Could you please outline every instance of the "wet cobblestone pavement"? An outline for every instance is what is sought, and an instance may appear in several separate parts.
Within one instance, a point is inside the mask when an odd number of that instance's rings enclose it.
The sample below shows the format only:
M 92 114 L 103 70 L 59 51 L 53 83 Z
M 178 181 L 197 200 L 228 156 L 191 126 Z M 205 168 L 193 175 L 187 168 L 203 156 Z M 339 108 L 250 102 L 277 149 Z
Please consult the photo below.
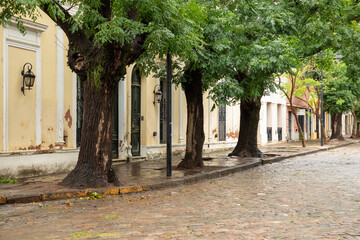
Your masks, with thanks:
M 170 189 L 154 191 L 120 197 L 116 196 L 95 200 L 73 200 L 16 205 L 0 205 L 0 239 L 201 239 L 360 239 L 360 143 L 351 146 L 291 159 L 251 169 L 220 179 Z
M 117 163 L 114 168 L 122 184 L 127 187 L 132 186 L 137 186 L 145 184 L 154 184 L 176 179 L 181 179 L 187 176 L 235 166 L 240 165 L 253 163 L 261 161 L 259 158 L 239 158 L 226 156 L 232 150 L 204 153 L 204 157 L 211 161 L 204 161 L 205 169 L 183 170 L 176 169 L 177 164 L 181 161 L 182 156 L 173 156 L 173 175 L 170 179 L 166 177 L 166 159 L 162 158 L 154 160 L 126 163 Z M 58 184 L 61 180 L 65 178 L 68 173 L 59 173 L 55 174 L 25 178 L 23 182 L 15 184 L 4 184 L 0 183 L 0 199 L 3 195 L 7 197 L 16 196 L 33 195 L 51 192 L 67 192 L 76 190 Z M 357 140 L 349 139 L 343 142 L 339 141 L 330 141 L 328 145 L 324 146 L 320 146 L 320 140 L 310 140 L 306 141 L 307 147 L 303 148 L 300 142 L 293 141 L 270 144 L 266 146 L 260 146 L 260 150 L 268 156 L 288 156 L 307 152 L 315 150 L 325 149 L 328 147 L 357 142 Z M 87 189 L 95 191 L 99 189 Z M 112 186 L 107 187 L 112 189 Z

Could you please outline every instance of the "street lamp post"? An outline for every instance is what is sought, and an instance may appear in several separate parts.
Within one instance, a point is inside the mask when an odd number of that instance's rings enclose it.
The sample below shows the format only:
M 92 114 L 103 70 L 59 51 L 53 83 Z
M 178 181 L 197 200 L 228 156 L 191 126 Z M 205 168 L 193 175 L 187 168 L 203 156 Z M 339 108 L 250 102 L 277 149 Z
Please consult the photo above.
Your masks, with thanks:
M 325 145 L 324 144 L 324 119 L 323 102 L 323 70 L 321 69 L 320 75 L 321 91 L 320 95 L 321 101 L 321 119 L 320 117 L 321 125 L 321 146 Z
M 166 68 L 167 76 L 166 74 L 167 84 L 167 135 L 167 144 L 166 148 L 167 162 L 167 176 L 170 177 L 172 176 L 172 101 L 171 103 L 172 97 L 172 67 L 171 54 L 169 50 L 170 49 L 168 49 L 166 57 Z M 166 23 L 165 18 L 166 17 L 162 16 L 163 21 L 166 28 Z
M 172 176 L 172 125 L 172 118 L 171 120 L 172 114 L 171 101 L 172 97 L 172 93 L 171 78 L 172 80 L 171 55 L 169 51 L 167 53 L 167 64 L 166 68 L 167 72 L 167 88 L 168 86 L 167 93 L 167 142 L 167 146 L 166 150 L 167 156 L 167 176 L 170 177 Z

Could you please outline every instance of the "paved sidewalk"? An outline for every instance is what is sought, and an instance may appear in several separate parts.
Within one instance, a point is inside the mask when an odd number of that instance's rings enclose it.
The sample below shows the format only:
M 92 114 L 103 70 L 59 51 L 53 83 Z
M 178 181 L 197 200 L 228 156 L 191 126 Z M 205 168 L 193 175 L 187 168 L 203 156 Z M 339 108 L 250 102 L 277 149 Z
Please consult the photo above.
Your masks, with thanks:
M 203 180 L 212 179 L 224 176 L 249 168 L 286 159 L 292 157 L 309 154 L 328 149 L 345 146 L 359 141 L 349 138 L 345 141 L 331 141 L 325 146 L 320 146 L 320 140 L 310 140 L 306 142 L 307 147 L 303 148 L 300 142 L 277 143 L 259 147 L 268 156 L 262 159 L 252 158 L 226 157 L 229 151 L 215 152 L 204 154 L 205 162 L 204 160 L 205 168 L 193 170 L 180 170 L 176 169 L 176 165 L 181 161 L 181 156 L 173 157 L 173 176 L 170 178 L 166 177 L 166 159 L 127 163 L 119 163 L 114 166 L 118 176 L 123 185 L 122 187 L 118 187 L 110 186 L 106 188 L 96 189 L 75 189 L 57 185 L 68 173 L 55 174 L 43 176 L 27 178 L 22 183 L 12 184 L 4 184 L 0 183 L 0 204 L 26 203 L 33 202 L 82 197 L 87 197 L 93 192 L 97 192 L 105 195 L 110 194 L 114 195 L 171 187 L 198 182 Z

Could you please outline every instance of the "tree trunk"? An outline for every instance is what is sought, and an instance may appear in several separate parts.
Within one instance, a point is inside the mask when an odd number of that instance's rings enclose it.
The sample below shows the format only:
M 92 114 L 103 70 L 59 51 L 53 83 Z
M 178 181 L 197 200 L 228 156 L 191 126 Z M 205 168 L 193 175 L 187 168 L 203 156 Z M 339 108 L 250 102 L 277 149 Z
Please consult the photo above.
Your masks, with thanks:
M 298 118 L 296 111 L 291 104 L 291 111 L 295 119 L 297 126 L 299 130 L 300 139 L 302 144 L 302 147 L 306 147 L 305 139 L 304 137 L 304 133 L 300 124 Z
M 324 145 L 326 145 L 328 141 L 327 139 L 327 135 L 325 127 L 325 117 L 323 120 L 323 125 L 322 123 L 321 128 L 323 133 L 323 137 Z
M 352 129 L 351 138 L 356 138 L 356 133 L 357 125 L 356 116 L 355 112 L 352 112 L 353 120 L 353 125 Z
M 315 111 L 317 112 L 314 112 L 317 117 L 320 121 L 320 130 L 321 128 L 323 133 L 323 137 L 324 145 L 328 144 L 327 143 L 327 137 L 325 129 L 325 120 L 324 118 L 324 123 L 322 126 L 321 121 L 321 113 L 320 115 L 319 111 Z M 320 135 L 321 137 L 321 134 Z
M 357 122 L 357 126 L 356 137 L 357 139 L 360 138 L 360 122 Z
M 202 91 L 202 78 L 201 74 L 199 70 L 195 69 L 196 70 L 187 70 L 184 75 L 187 81 L 183 83 L 187 104 L 187 120 L 186 143 L 186 147 L 185 156 L 183 160 L 179 163 L 178 168 L 193 169 L 198 167 L 203 168 L 204 166 L 202 156 L 203 145 L 205 139 L 204 128 L 203 98 Z
M 60 184 L 76 188 L 93 187 L 101 187 L 106 186 L 110 183 L 114 183 L 116 185 L 121 185 L 112 167 L 112 145 L 111 141 L 112 131 L 112 120 L 114 100 L 117 90 L 116 84 L 110 79 L 106 79 L 101 83 L 97 83 L 91 77 L 85 81 L 82 81 L 84 88 L 84 102 L 83 123 L 81 139 L 81 145 L 77 165 Z M 97 84 L 101 84 L 101 86 L 96 86 Z
M 235 148 L 228 156 L 252 157 L 264 157 L 264 154 L 258 149 L 257 144 L 257 132 L 259 120 L 259 116 L 261 105 L 261 98 L 252 98 L 247 101 L 241 101 L 240 108 L 241 113 L 240 120 L 240 131 L 238 140 L 237 144 Z
M 331 115 L 331 126 L 332 134 L 330 138 L 330 140 L 334 139 L 341 140 L 345 140 L 342 134 L 342 113 L 334 113 L 332 114 Z

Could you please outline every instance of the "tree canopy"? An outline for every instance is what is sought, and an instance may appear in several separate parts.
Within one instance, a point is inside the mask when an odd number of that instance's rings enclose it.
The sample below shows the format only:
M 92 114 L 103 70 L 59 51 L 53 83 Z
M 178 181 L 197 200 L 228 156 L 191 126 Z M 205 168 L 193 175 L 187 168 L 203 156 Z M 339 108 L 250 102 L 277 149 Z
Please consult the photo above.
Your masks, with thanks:
M 120 184 L 112 167 L 111 140 L 112 112 L 118 82 L 125 75 L 127 66 L 140 59 L 160 57 L 167 51 L 192 53 L 194 48 L 202 42 L 198 34 L 197 19 L 201 19 L 201 10 L 195 1 L 187 2 L 176 0 L 68 0 L 59 1 L 52 0 L 0 0 L 0 24 L 5 25 L 15 17 L 20 30 L 25 33 L 22 23 L 24 18 L 36 20 L 44 13 L 52 19 L 65 33 L 69 41 L 68 52 L 68 66 L 77 74 L 84 89 L 84 113 L 79 157 L 75 169 L 63 180 L 62 184 L 77 187 L 90 187 L 103 186 L 111 183 Z M 194 15 L 194 19 L 190 19 L 190 15 Z

